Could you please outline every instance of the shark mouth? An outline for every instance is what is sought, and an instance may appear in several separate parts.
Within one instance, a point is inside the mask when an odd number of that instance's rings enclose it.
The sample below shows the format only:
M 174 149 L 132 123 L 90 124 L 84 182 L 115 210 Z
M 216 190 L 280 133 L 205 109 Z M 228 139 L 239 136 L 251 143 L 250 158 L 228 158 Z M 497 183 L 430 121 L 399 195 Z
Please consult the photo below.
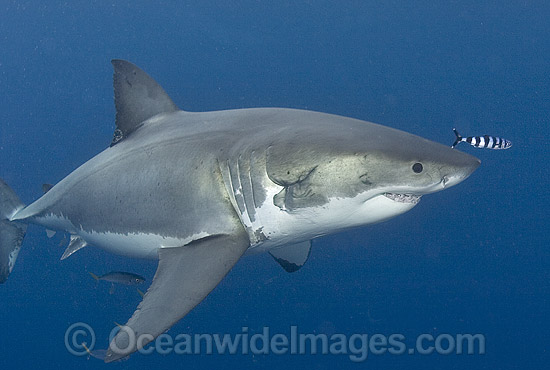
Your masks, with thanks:
M 416 204 L 420 201 L 421 195 L 407 194 L 388 193 L 384 193 L 383 195 L 388 198 L 394 201 L 402 203 L 409 203 Z

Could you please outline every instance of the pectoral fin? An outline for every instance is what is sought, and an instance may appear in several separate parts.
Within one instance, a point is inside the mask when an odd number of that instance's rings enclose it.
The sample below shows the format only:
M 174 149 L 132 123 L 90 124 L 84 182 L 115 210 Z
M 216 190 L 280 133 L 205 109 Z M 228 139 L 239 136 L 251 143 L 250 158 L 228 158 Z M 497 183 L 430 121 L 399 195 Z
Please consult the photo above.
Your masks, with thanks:
M 159 249 L 159 264 L 153 281 L 139 306 L 125 326 L 115 337 L 111 342 L 104 362 L 112 362 L 124 357 L 140 349 L 169 328 L 176 322 L 183 317 L 207 296 L 229 271 L 249 246 L 248 236 L 244 235 L 215 235 L 194 241 L 182 247 Z
M 270 255 L 282 266 L 285 271 L 290 272 L 294 272 L 300 269 L 306 262 L 309 257 L 311 248 L 311 241 L 307 241 L 299 243 L 290 245 L 286 245 L 269 251 Z

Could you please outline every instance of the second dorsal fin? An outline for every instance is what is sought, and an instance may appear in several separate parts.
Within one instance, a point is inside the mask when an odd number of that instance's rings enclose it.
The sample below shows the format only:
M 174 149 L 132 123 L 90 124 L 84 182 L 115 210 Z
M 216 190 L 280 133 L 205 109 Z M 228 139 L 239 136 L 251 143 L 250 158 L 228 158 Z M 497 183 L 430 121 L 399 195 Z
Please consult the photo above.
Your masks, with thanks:
M 142 125 L 144 121 L 158 114 L 178 111 L 179 109 L 159 84 L 145 72 L 135 65 L 127 61 L 115 59 L 111 61 L 114 68 L 113 82 L 116 113 L 116 128 L 113 140 L 111 146 L 115 144 L 126 137 Z

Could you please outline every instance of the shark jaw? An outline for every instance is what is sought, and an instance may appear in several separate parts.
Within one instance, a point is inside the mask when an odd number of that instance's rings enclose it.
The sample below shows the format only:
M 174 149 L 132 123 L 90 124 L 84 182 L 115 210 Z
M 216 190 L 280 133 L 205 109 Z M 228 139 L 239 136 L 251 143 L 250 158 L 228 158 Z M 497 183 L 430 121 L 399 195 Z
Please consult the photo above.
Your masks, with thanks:
M 389 199 L 399 203 L 411 203 L 416 205 L 420 200 L 421 196 L 421 195 L 410 194 L 406 194 L 392 193 L 387 192 L 382 195 L 386 197 Z
M 393 201 L 399 203 L 412 204 L 417 205 L 423 195 L 432 193 L 440 191 L 446 188 L 454 185 L 463 179 L 456 177 L 443 176 L 439 182 L 425 188 L 416 189 L 412 188 L 408 189 L 397 189 L 383 192 L 380 194 Z

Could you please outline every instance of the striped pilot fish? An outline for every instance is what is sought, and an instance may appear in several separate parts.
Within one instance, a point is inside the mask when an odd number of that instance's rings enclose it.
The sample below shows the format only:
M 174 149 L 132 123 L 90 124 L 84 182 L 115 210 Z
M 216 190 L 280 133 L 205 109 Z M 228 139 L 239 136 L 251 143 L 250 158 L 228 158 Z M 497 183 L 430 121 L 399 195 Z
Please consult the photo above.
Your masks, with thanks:
M 466 142 L 477 148 L 502 149 L 507 149 L 512 146 L 512 142 L 503 138 L 486 135 L 480 136 L 462 137 L 454 127 L 453 130 L 456 136 L 456 139 L 452 147 L 453 148 L 461 142 Z

